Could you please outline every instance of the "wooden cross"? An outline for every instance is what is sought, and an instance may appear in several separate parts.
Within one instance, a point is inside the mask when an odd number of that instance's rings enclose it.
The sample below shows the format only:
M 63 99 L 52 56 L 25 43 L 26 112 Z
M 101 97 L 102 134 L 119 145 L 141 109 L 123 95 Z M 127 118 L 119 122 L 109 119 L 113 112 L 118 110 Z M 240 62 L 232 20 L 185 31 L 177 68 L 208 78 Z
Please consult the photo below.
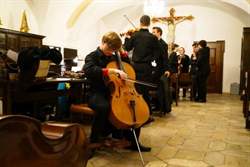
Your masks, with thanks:
M 175 40 L 175 29 L 177 24 L 186 20 L 192 20 L 195 18 L 191 15 L 185 16 L 175 16 L 175 9 L 173 8 L 171 8 L 169 12 L 170 14 L 170 16 L 168 17 L 153 17 L 152 20 L 153 23 L 158 22 L 165 24 L 167 24 L 168 28 L 167 39 L 168 44 L 174 44 Z

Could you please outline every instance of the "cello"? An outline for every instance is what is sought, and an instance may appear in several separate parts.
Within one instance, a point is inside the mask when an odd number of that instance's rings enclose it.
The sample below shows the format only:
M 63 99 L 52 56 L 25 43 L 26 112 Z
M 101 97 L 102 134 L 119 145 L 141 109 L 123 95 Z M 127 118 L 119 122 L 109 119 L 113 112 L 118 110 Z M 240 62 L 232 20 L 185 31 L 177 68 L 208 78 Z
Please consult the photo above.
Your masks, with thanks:
M 149 116 L 149 108 L 147 104 L 143 98 L 136 90 L 134 84 L 135 79 L 136 75 L 134 70 L 132 66 L 126 62 L 122 62 L 119 53 L 117 53 L 117 61 L 113 61 L 108 64 L 106 68 L 113 68 L 118 69 L 123 71 L 128 74 L 128 79 L 123 80 L 117 75 L 110 75 L 109 78 L 108 84 L 111 90 L 111 111 L 109 117 L 110 122 L 117 128 L 119 129 L 138 128 L 148 120 Z

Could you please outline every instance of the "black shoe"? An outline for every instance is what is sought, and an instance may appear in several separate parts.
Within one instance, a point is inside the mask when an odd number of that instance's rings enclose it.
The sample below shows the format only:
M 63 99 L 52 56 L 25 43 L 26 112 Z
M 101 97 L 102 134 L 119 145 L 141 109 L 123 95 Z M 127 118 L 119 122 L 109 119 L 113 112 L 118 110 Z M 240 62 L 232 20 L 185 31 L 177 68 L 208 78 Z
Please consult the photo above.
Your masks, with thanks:
M 204 99 L 199 99 L 198 102 L 202 103 L 206 103 L 206 100 Z
M 151 151 L 151 147 L 147 147 L 140 144 L 139 143 L 140 151 L 143 152 L 150 152 Z M 134 151 L 138 151 L 137 145 L 135 144 L 133 144 L 126 149 L 129 149 Z
M 88 151 L 88 156 L 87 154 L 88 159 L 90 159 L 94 156 L 95 152 L 96 149 L 92 149 Z

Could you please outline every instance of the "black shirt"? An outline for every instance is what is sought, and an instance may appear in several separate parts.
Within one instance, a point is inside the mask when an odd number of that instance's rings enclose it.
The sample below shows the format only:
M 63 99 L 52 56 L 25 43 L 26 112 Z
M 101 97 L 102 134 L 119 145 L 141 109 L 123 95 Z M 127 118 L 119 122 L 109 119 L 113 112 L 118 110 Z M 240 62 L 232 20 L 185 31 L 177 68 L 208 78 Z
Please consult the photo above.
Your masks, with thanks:
M 198 71 L 197 64 L 197 56 L 195 60 L 194 58 L 194 56 L 192 53 L 191 58 L 191 67 L 190 71 L 191 75 L 197 75 L 197 69 Z
M 165 71 L 169 71 L 170 70 L 169 66 L 168 57 L 168 46 L 166 42 L 164 40 L 160 39 L 159 41 L 161 50 L 161 53 L 162 57 L 161 55 L 159 61 L 158 65 L 159 64 L 161 69 L 162 69 L 161 73 L 163 74 Z
M 203 47 L 205 48 L 200 48 L 197 54 L 198 54 L 197 63 L 198 71 L 198 75 L 207 76 L 209 75 L 210 71 L 209 56 L 210 58 L 210 48 L 208 47 Z
M 125 50 L 129 51 L 133 49 L 132 61 L 135 63 L 147 63 L 149 64 L 159 56 L 160 52 L 159 45 L 157 37 L 150 33 L 148 29 L 140 29 L 140 30 L 132 35 L 130 39 L 127 38 L 126 37 L 124 46 Z
M 105 68 L 106 68 L 107 64 L 111 62 L 112 61 L 117 61 L 117 55 L 107 56 L 101 51 L 99 47 L 96 50 L 87 55 L 85 59 L 85 63 L 83 67 L 83 70 L 91 86 L 90 91 L 107 93 L 109 92 L 109 88 L 105 85 L 105 81 L 103 76 L 103 72 L 102 69 Z M 126 56 L 125 60 L 127 61 L 128 59 Z
M 184 54 L 182 58 L 181 59 L 181 63 L 180 61 L 181 67 L 181 72 L 184 73 L 188 73 L 189 71 L 189 66 L 191 63 L 189 56 L 185 54 L 185 56 Z M 180 59 L 180 54 L 179 57 Z

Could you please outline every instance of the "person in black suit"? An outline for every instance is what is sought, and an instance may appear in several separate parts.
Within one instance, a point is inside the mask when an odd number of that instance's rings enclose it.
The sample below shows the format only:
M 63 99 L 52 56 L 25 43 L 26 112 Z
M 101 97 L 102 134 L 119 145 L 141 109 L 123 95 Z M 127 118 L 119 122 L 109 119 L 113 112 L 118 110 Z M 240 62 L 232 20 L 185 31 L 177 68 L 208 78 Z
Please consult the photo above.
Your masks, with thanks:
M 207 80 L 210 73 L 210 66 L 209 62 L 210 54 L 210 49 L 211 48 L 207 47 L 207 42 L 204 40 L 200 40 L 198 44 L 199 47 L 197 62 L 198 73 L 197 71 L 198 77 L 197 76 L 198 84 L 198 97 L 196 100 L 196 101 L 201 102 L 206 102 L 207 90 Z
M 143 15 L 140 19 L 140 28 L 138 32 L 136 32 L 130 36 L 131 35 L 126 35 L 124 46 L 125 50 L 129 51 L 133 49 L 132 60 L 133 66 L 135 70 L 136 74 L 136 79 L 142 81 L 151 83 L 152 81 L 152 65 L 151 63 L 155 61 L 159 57 L 160 53 L 160 48 L 158 40 L 154 35 L 150 33 L 148 28 L 150 25 L 150 17 L 147 15 Z M 152 111 L 150 106 L 150 102 L 149 87 L 142 85 L 135 84 L 136 88 L 138 92 L 138 93 L 142 94 L 150 109 L 150 113 L 152 114 Z M 148 119 L 148 123 L 154 120 L 152 116 Z
M 162 75 L 166 75 L 168 78 L 170 74 L 170 70 L 168 62 L 168 46 L 166 42 L 161 38 L 162 34 L 162 29 L 159 27 L 153 27 L 152 30 L 152 34 L 156 36 L 158 40 L 160 47 L 161 51 L 161 55 L 159 57 L 156 61 L 157 67 L 157 72 L 156 79 L 161 77 Z
M 197 63 L 197 54 L 199 47 L 198 49 L 198 44 L 199 43 L 195 42 L 192 44 L 193 52 L 191 56 L 191 67 L 190 72 L 192 79 L 192 89 L 193 93 L 192 94 L 194 99 L 197 99 L 198 98 L 197 93 L 198 86 L 197 77 L 197 70 L 198 72 Z
M 161 51 L 161 55 L 157 60 L 156 62 L 157 64 L 156 76 L 155 80 L 158 85 L 158 100 L 160 104 L 160 109 L 163 114 L 165 114 L 171 112 L 171 108 L 172 98 L 170 90 L 169 80 L 170 72 L 171 74 L 168 62 L 168 46 L 166 42 L 161 38 L 162 34 L 162 29 L 159 27 L 153 27 L 152 32 L 158 39 L 158 40 L 160 44 Z
M 189 56 L 185 54 L 185 49 L 183 47 L 179 47 L 181 48 L 178 48 L 178 54 L 179 52 L 178 59 L 178 64 L 179 72 L 182 73 L 188 73 L 189 71 L 190 60 Z M 183 97 L 186 97 L 186 88 L 183 88 Z
M 189 71 L 190 60 L 189 56 L 185 54 L 185 49 L 183 47 L 179 47 L 178 50 L 179 55 L 178 56 L 178 62 L 180 70 L 180 73 L 188 73 Z
M 177 44 L 173 44 L 173 43 L 168 46 L 170 46 L 172 51 L 169 55 L 169 66 L 170 68 L 172 73 L 178 73 L 178 57 L 177 53 L 179 45 Z
M 106 68 L 107 64 L 112 61 L 117 61 L 119 56 L 115 53 L 122 47 L 122 42 L 118 34 L 114 32 L 107 32 L 102 38 L 102 42 L 100 46 L 95 50 L 87 55 L 85 59 L 85 63 L 83 67 L 83 70 L 90 84 L 90 89 L 88 92 L 88 105 L 94 110 L 96 114 L 95 114 L 92 126 L 90 138 L 90 142 L 93 143 L 99 142 L 103 138 L 109 135 L 109 134 L 117 131 L 111 124 L 108 119 L 111 108 L 110 103 L 110 97 L 111 93 L 108 86 L 105 83 L 105 82 L 110 74 L 117 74 L 123 79 L 127 78 L 127 74 L 120 70 L 111 68 Z M 131 141 L 131 146 L 128 148 L 132 150 L 137 150 L 136 143 L 131 131 L 125 129 L 123 132 L 125 138 Z M 150 151 L 151 149 L 150 147 L 146 147 L 139 144 L 141 151 L 145 152 L 146 151 Z M 121 56 L 123 60 L 128 61 L 129 60 L 126 54 L 122 54 Z M 136 128 L 135 130 L 138 139 L 139 138 L 140 132 L 140 128 Z

